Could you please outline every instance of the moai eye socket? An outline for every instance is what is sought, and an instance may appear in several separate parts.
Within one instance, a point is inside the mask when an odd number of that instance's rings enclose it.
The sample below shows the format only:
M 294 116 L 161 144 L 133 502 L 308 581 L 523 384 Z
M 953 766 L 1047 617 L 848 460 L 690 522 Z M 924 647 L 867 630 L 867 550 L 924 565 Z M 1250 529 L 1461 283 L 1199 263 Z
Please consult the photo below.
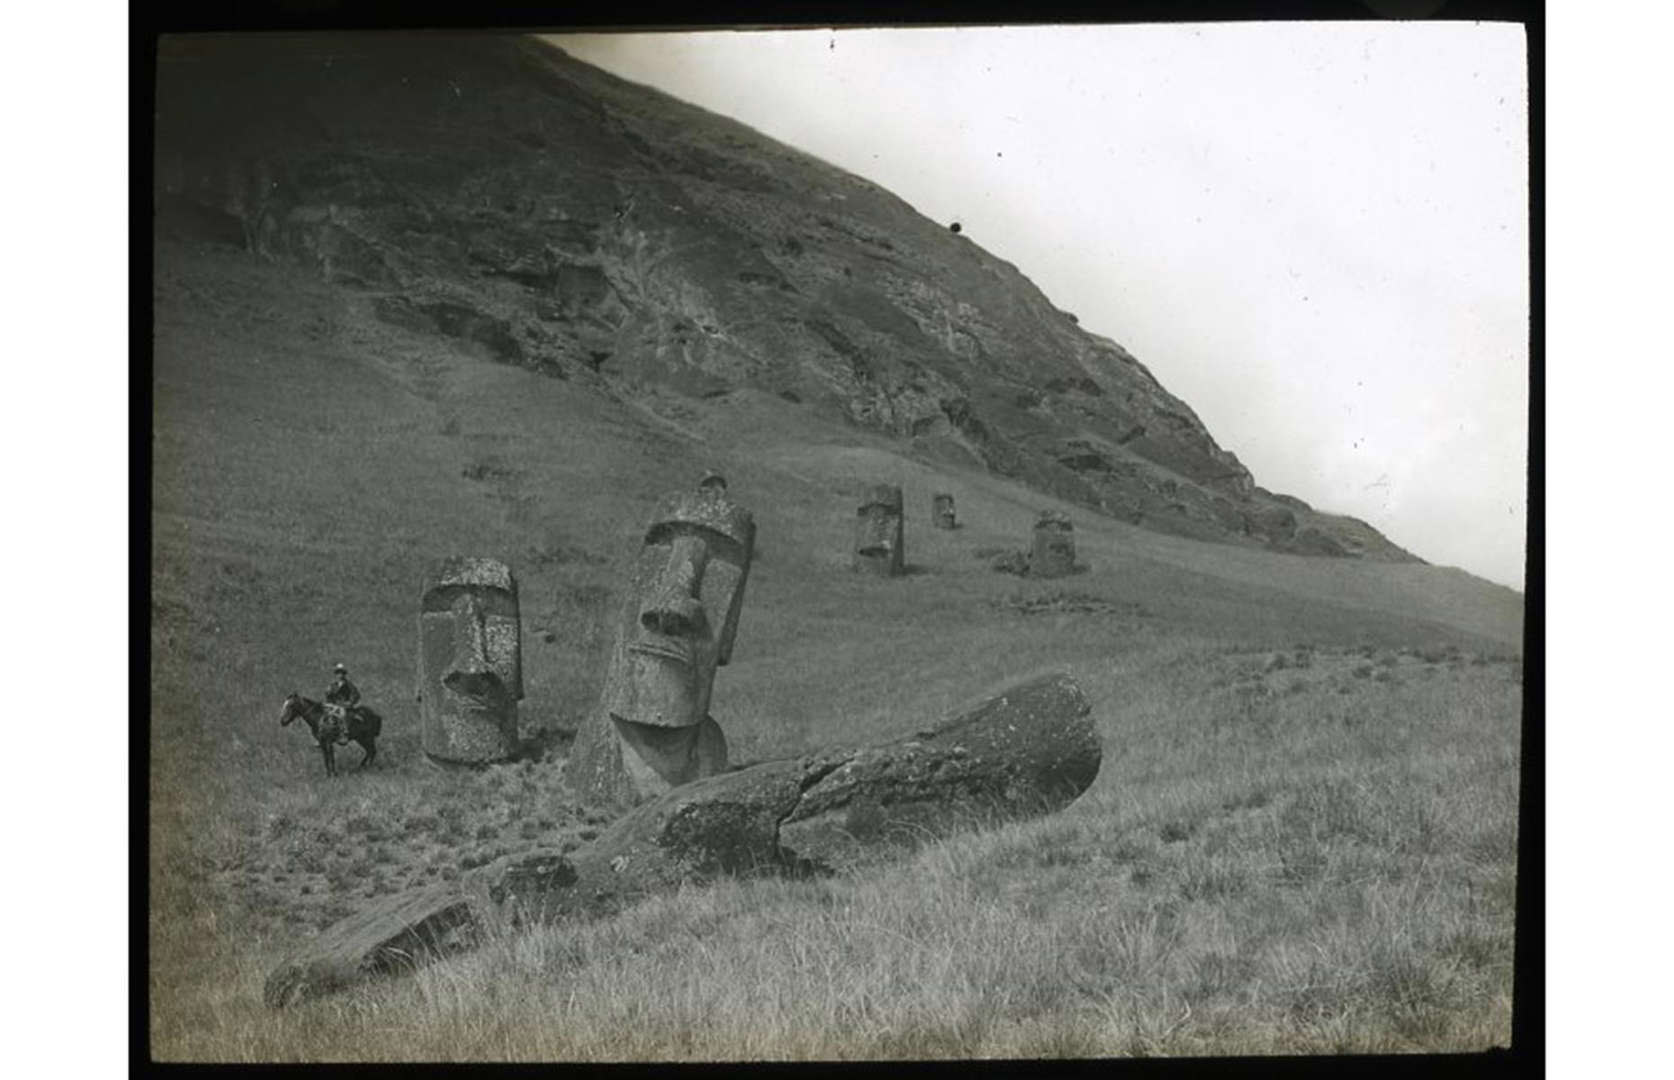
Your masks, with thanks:
M 426 614 L 452 614 L 467 597 L 475 601 L 478 610 L 481 614 L 516 618 L 519 610 L 517 598 L 511 593 L 498 588 L 470 585 L 441 585 L 426 591 L 421 600 L 421 611 Z

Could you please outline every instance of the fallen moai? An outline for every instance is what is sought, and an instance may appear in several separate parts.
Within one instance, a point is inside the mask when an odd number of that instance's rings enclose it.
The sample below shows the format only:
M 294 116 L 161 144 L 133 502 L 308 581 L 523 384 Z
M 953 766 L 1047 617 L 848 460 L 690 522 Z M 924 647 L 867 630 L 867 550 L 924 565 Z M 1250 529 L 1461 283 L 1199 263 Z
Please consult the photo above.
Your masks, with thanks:
M 472 945 L 492 926 L 607 916 L 642 898 L 726 874 L 808 875 L 839 871 L 971 826 L 1056 812 L 1086 790 L 1098 773 L 1101 753 L 1088 702 L 1072 678 L 1061 672 L 1016 684 L 929 730 L 884 744 L 759 764 L 681 786 L 619 819 L 589 846 L 566 854 L 548 848 L 510 855 L 448 882 L 391 897 L 333 925 L 270 974 L 263 995 L 274 1008 L 357 984 Z
M 494 559 L 462 556 L 445 559 L 427 581 L 421 599 L 419 619 L 418 695 L 422 746 L 429 758 L 448 763 L 481 764 L 510 758 L 518 747 L 518 701 L 523 697 L 520 626 L 517 585 L 508 567 Z
M 652 514 L 619 616 L 616 635 L 599 702 L 581 726 L 568 767 L 569 785 L 585 802 L 614 810 L 626 809 L 686 783 L 722 772 L 728 767 L 725 734 L 708 713 L 717 668 L 730 661 L 753 551 L 755 525 L 750 513 L 727 498 L 725 479 L 708 473 L 695 492 L 665 497 Z

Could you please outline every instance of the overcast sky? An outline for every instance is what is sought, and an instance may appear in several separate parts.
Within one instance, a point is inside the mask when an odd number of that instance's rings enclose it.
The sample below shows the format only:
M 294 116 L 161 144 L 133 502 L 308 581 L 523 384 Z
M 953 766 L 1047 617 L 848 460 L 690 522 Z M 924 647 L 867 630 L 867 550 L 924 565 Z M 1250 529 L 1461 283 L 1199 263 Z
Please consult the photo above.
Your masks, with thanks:
M 1522 588 L 1527 440 L 1527 103 L 1522 28 L 1488 24 L 1362 23 L 564 35 L 554 39 L 574 56 L 738 120 L 886 187 L 937 222 L 959 221 L 970 239 L 1015 265 L 1086 328 L 1121 342 L 1197 412 L 1219 444 L 1236 453 L 1263 486 L 1366 520 L 1420 557 Z

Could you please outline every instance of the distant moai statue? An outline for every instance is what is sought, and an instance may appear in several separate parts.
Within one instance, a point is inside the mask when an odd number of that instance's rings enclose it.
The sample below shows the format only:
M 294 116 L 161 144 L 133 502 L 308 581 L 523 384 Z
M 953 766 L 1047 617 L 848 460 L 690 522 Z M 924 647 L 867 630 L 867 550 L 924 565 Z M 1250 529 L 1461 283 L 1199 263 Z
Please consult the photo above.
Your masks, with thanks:
M 708 473 L 696 491 L 671 495 L 660 501 L 645 532 L 618 622 L 615 640 L 599 703 L 583 724 L 566 771 L 571 789 L 588 804 L 625 810 L 680 785 L 727 770 L 725 734 L 709 713 L 716 669 L 730 660 L 754 546 L 755 524 L 752 515 L 727 497 L 725 479 Z
M 1073 573 L 1075 566 L 1075 545 L 1072 522 L 1067 514 L 1052 510 L 1043 510 L 1034 526 L 1032 550 L 1029 566 L 1029 576 L 1048 578 L 1064 576 Z
M 947 530 L 951 530 L 957 527 L 956 522 L 954 498 L 950 493 L 938 493 L 933 496 L 932 513 L 932 521 L 935 528 Z
M 904 533 L 902 488 L 894 485 L 881 484 L 870 487 L 858 509 L 853 566 L 855 570 L 887 577 L 900 575 L 904 568 Z
M 420 603 L 418 691 L 423 749 L 430 758 L 447 763 L 481 764 L 506 759 L 515 753 L 518 743 L 518 702 L 523 696 L 520 617 L 517 584 L 506 564 L 488 558 L 457 556 L 446 559 L 426 580 Z

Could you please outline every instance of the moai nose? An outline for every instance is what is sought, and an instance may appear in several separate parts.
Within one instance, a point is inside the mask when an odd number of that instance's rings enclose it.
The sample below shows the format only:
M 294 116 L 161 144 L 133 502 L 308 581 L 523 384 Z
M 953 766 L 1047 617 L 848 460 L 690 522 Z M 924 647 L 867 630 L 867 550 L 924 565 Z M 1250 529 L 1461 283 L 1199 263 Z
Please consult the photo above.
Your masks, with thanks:
M 488 645 L 484 614 L 475 598 L 468 596 L 457 611 L 454 656 L 450 666 L 451 672 L 463 675 L 475 675 L 490 671 Z
M 697 596 L 701 584 L 705 547 L 693 537 L 682 537 L 673 544 L 668 560 L 654 582 L 641 612 L 641 623 L 647 630 L 670 636 L 688 636 L 699 631 L 705 622 L 705 608 Z
M 703 625 L 705 613 L 702 603 L 691 598 L 669 597 L 650 605 L 642 612 L 641 622 L 646 629 L 668 636 L 682 637 L 692 635 Z

